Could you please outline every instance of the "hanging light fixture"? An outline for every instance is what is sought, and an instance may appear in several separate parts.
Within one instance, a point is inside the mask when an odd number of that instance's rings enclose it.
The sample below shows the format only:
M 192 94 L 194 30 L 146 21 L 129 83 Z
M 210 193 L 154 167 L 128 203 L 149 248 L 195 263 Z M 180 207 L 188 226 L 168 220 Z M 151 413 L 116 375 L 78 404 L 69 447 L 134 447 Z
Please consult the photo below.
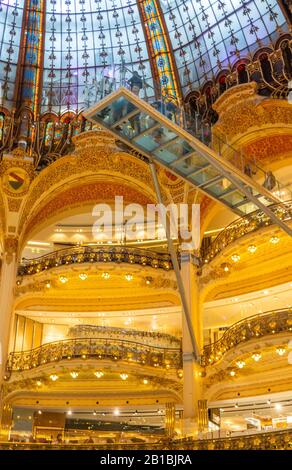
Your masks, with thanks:
M 121 373 L 120 376 L 121 379 L 125 381 L 126 380 L 128 379 L 128 374 L 124 373 Z
M 240 360 L 236 362 L 237 367 L 241 369 L 245 366 L 245 362 L 241 360 Z
M 56 381 L 57 381 L 59 377 L 57 376 L 59 375 L 53 374 L 51 376 L 50 374 L 50 379 L 55 382 Z
M 285 354 L 286 350 L 286 349 L 282 347 L 278 347 L 276 350 L 276 352 L 279 356 L 283 356 Z
M 254 361 L 258 362 L 262 357 L 263 356 L 259 353 L 254 353 L 252 356 L 252 357 L 254 360 Z
M 275 244 L 277 244 L 280 240 L 280 238 L 276 236 L 274 236 L 270 238 L 270 243 Z
M 94 374 L 98 379 L 104 376 L 104 373 L 101 371 L 96 371 Z
M 70 374 L 73 379 L 76 379 L 79 375 L 79 373 L 75 371 L 72 371 Z
M 230 265 L 227 263 L 223 263 L 221 266 L 224 272 L 229 272 L 230 270 Z

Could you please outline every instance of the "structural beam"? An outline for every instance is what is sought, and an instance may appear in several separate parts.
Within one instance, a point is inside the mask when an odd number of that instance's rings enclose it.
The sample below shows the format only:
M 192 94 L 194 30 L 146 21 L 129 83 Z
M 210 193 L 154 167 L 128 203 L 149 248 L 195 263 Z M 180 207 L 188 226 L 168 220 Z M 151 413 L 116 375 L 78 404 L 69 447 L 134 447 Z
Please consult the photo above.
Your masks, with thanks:
M 191 315 L 183 281 L 182 278 L 180 268 L 178 261 L 177 255 L 171 236 L 169 222 L 166 218 L 165 230 L 168 244 L 169 255 L 170 254 L 173 266 L 175 272 L 183 309 L 184 314 L 188 329 L 193 351 L 192 352 L 195 358 L 198 362 L 200 358 L 200 353 L 198 345 L 195 336 L 193 328 Z M 156 170 L 155 164 L 150 161 L 149 166 L 150 164 L 151 173 L 156 194 L 157 198 L 159 204 L 163 205 L 164 203 Z

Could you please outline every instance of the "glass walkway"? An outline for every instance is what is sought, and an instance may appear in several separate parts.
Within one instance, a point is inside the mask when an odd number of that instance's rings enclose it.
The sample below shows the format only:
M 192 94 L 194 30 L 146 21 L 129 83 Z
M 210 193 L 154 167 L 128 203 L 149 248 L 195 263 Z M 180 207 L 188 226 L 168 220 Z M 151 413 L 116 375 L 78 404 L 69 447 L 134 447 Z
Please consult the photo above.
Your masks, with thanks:
M 85 118 L 110 131 L 122 145 L 143 155 L 151 161 L 155 161 L 203 192 L 212 198 L 224 204 L 234 211 L 237 215 L 242 216 L 261 209 L 291 236 L 292 230 L 280 220 L 275 221 L 275 215 L 268 209 L 269 205 L 282 202 L 277 195 L 279 187 L 276 181 L 273 186 L 273 193 L 252 177 L 255 173 L 253 166 L 240 154 L 225 143 L 212 139 L 211 130 L 207 131 L 206 127 L 183 116 L 182 112 L 170 101 L 154 101 L 150 104 L 142 100 L 126 88 L 120 88 L 83 113 Z M 226 157 L 219 156 L 224 144 Z

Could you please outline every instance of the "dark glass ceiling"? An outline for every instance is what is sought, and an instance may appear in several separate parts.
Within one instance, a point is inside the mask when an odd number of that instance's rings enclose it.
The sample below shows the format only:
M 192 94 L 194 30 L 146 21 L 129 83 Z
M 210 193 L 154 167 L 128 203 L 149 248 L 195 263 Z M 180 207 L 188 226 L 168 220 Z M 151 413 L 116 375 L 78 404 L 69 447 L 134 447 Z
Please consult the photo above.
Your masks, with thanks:
M 60 0 L 29 0 L 30 8 L 36 8 L 36 13 L 39 17 L 39 33 L 43 23 L 44 51 L 42 82 L 41 110 L 61 112 L 79 110 L 97 101 L 101 96 L 131 77 L 133 70 L 137 71 L 147 84 L 146 93 L 152 94 L 154 78 L 167 88 L 168 93 L 176 94 L 180 89 L 185 94 L 202 86 L 208 79 L 212 79 L 222 69 L 228 69 L 240 58 L 250 58 L 258 47 L 274 45 L 280 33 L 289 30 L 277 0 L 159 0 Z M 1 104 L 11 107 L 15 97 L 15 85 L 19 60 L 24 0 L 0 0 L 0 60 Z M 26 33 L 33 46 L 26 59 L 33 64 L 40 59 L 39 46 L 40 36 Z M 30 84 L 34 84 L 33 76 Z

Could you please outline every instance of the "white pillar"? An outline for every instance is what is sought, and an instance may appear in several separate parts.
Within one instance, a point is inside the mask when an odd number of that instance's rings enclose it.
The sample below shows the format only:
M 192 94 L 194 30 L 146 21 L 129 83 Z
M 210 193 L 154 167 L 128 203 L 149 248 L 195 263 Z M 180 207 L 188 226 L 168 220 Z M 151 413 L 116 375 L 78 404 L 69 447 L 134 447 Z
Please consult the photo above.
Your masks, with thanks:
M 5 241 L 4 253 L 2 261 L 0 284 L 0 383 L 2 382 L 5 371 L 5 366 L 8 355 L 8 350 L 10 331 L 11 320 L 13 311 L 14 292 L 17 270 L 17 240 L 13 238 L 7 238 Z
M 200 373 L 201 369 L 200 364 L 196 361 L 192 352 L 192 345 L 185 320 L 183 317 L 183 371 L 184 375 L 183 396 L 184 420 L 184 435 L 197 434 L 198 430 L 199 400 L 202 400 L 202 378 Z M 200 297 L 199 285 L 198 281 L 196 261 L 190 253 L 184 252 L 181 256 L 181 272 L 190 312 L 191 316 L 194 334 L 200 351 L 202 351 L 203 343 L 202 304 Z

